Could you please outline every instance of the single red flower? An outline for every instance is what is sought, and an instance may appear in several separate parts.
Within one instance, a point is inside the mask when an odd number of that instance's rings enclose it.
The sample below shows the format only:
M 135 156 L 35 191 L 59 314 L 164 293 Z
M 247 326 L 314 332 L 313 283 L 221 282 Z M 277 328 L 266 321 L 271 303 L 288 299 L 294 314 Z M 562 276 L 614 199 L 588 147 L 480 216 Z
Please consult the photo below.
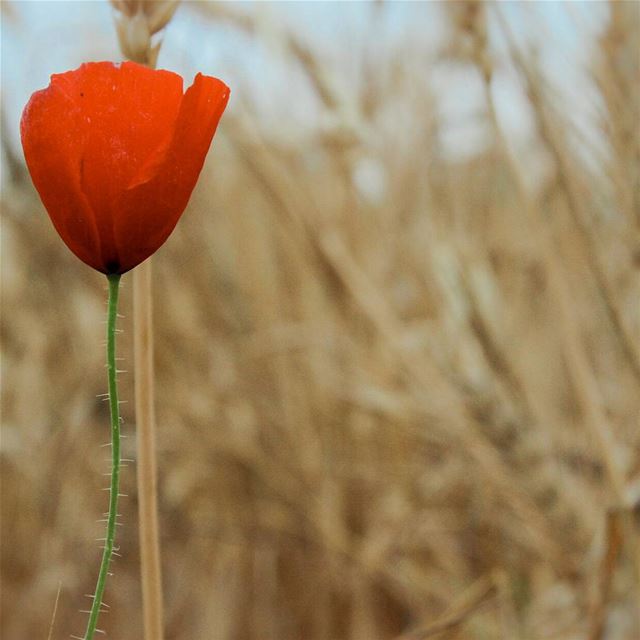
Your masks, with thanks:
M 106 274 L 121 274 L 135 267 L 155 252 L 167 239 L 184 210 L 195 185 L 220 118 L 230 95 L 230 89 L 219 79 L 198 74 L 192 86 L 183 94 L 183 81 L 179 75 L 165 70 L 153 70 L 132 62 L 120 63 L 99 62 L 84 64 L 75 70 L 52 76 L 49 87 L 33 94 L 21 117 L 21 137 L 26 161 L 35 186 L 58 233 L 74 254 L 91 267 Z

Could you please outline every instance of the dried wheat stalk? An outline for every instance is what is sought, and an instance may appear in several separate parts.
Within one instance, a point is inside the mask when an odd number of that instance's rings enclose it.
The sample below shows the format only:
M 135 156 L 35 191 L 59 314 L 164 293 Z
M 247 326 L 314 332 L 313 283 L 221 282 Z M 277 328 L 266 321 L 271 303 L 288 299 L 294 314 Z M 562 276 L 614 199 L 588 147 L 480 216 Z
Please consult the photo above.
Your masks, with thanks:
M 122 52 L 129 59 L 155 68 L 162 41 L 152 43 L 152 36 L 162 31 L 172 18 L 179 5 L 179 0 L 110 0 L 115 10 L 115 19 L 118 37 Z
M 163 608 L 161 562 L 158 517 L 155 402 L 154 385 L 152 301 L 152 264 L 149 258 L 135 270 L 133 276 L 135 398 L 137 445 L 137 476 L 139 503 L 139 534 L 144 630 L 146 640 L 163 640 Z M 155 1 L 135 0 L 112 0 L 118 37 L 122 51 L 127 58 L 153 68 L 156 64 L 162 41 L 152 42 L 152 37 L 164 29 L 173 16 L 179 4 L 178 0 Z

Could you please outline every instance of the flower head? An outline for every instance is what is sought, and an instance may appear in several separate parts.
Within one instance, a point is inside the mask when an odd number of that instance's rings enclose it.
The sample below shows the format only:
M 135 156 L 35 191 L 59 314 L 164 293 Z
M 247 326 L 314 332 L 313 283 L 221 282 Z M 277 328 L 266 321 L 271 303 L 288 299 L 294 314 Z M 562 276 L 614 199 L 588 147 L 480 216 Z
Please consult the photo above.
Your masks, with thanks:
M 132 62 L 120 63 L 98 62 L 84 64 L 75 70 L 52 76 L 49 87 L 33 94 L 23 112 L 21 123 L 21 138 L 27 165 L 34 183 L 57 231 L 72 252 L 88 265 L 103 273 L 123 273 L 138 265 L 157 250 L 169 236 L 185 208 L 203 165 L 218 123 L 228 101 L 230 90 L 221 80 L 199 74 L 184 94 L 182 77 L 169 71 L 151 69 Z

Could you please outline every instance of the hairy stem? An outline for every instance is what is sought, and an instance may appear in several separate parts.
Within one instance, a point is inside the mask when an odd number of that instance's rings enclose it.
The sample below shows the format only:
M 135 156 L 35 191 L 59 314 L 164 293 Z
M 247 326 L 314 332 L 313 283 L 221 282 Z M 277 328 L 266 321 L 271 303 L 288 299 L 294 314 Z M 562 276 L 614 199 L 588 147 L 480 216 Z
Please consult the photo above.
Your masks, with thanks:
M 84 640 L 92 640 L 96 629 L 110 563 L 114 549 L 119 489 L 120 461 L 120 426 L 115 349 L 117 309 L 119 291 L 120 275 L 108 275 L 109 284 L 107 334 L 107 355 L 108 389 L 111 423 L 111 449 L 112 453 L 111 468 L 110 496 L 104 547 L 100 568 Z

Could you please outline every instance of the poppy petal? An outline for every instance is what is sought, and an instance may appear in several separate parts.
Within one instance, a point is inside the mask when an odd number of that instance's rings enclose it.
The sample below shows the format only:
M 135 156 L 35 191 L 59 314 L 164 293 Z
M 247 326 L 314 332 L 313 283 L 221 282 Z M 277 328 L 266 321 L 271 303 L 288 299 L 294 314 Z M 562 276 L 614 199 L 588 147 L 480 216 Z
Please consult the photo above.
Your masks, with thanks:
M 171 140 L 166 145 L 158 147 L 155 152 L 142 167 L 116 205 L 118 212 L 115 223 L 116 242 L 137 248 L 136 254 L 130 256 L 132 261 L 139 264 L 162 245 L 171 233 L 184 210 L 197 181 L 220 118 L 226 106 L 230 93 L 229 88 L 220 80 L 198 74 L 193 84 L 184 95 Z M 123 271 L 130 268 L 129 264 L 122 264 Z
M 71 110 L 66 95 L 50 87 L 34 94 L 24 111 L 21 122 L 21 137 L 26 161 L 35 186 L 47 211 L 57 213 L 50 216 L 56 230 L 68 247 L 83 261 L 96 269 L 100 269 L 102 264 L 102 251 L 94 213 L 80 184 L 82 132 L 72 128 Z M 57 132 L 52 132 L 52 122 L 60 126 Z
M 173 72 L 153 70 L 132 62 L 121 63 L 100 62 L 84 64 L 76 70 L 53 76 L 48 88 L 33 95 L 22 116 L 21 132 L 26 161 L 36 187 L 57 230 L 70 249 L 87 264 L 106 273 L 127 271 L 153 253 L 167 238 L 185 208 L 201 169 L 212 138 L 229 96 L 229 90 L 223 82 L 199 74 L 191 88 L 183 95 L 182 78 Z

